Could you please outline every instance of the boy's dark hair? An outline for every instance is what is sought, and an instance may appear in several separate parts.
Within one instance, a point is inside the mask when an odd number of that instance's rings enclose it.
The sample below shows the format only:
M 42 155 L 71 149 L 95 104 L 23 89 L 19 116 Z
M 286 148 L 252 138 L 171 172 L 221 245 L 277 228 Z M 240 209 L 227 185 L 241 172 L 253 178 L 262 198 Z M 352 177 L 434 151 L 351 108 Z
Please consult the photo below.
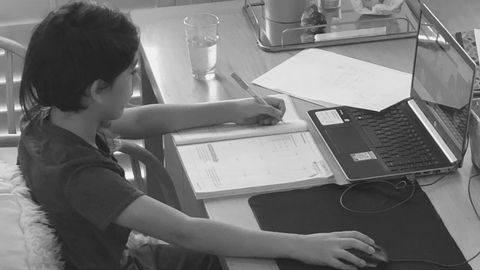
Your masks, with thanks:
M 86 89 L 99 79 L 111 85 L 115 78 L 132 64 L 139 45 L 139 35 L 137 29 L 126 15 L 117 10 L 89 1 L 76 1 L 65 5 L 50 13 L 33 31 L 26 55 L 20 88 L 20 101 L 22 108 L 29 120 L 42 108 L 54 106 L 65 112 L 79 112 L 87 107 L 80 101 L 85 94 Z

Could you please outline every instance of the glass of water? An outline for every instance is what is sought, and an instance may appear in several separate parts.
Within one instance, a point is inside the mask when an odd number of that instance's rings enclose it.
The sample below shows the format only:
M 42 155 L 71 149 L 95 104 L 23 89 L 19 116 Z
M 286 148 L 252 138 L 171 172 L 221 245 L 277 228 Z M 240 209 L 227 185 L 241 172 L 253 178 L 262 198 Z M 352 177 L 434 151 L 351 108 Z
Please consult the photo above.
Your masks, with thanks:
M 185 31 L 193 77 L 200 80 L 208 80 L 215 77 L 215 68 L 217 60 L 217 43 L 219 38 L 218 31 L 219 20 L 218 17 L 212 14 L 202 13 L 200 14 L 196 14 L 186 17 L 184 20 Z

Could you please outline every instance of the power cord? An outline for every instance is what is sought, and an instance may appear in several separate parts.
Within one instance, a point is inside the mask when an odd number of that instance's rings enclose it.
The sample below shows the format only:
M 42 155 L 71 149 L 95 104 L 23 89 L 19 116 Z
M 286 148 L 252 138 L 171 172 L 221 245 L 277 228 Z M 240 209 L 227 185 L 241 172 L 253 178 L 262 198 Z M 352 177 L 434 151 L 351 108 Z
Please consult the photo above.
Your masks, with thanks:
M 460 162 L 458 162 L 452 169 L 444 174 L 434 181 L 430 183 L 424 184 L 416 184 L 417 186 L 422 187 L 430 186 L 435 184 L 457 169 L 459 168 Z
M 460 263 L 454 264 L 444 264 L 433 261 L 428 260 L 416 259 L 389 259 L 389 261 L 394 262 L 409 262 L 422 263 L 426 263 L 433 264 L 438 266 L 450 268 L 455 267 L 457 267 L 468 263 L 480 255 L 480 250 L 478 253 L 471 258 Z

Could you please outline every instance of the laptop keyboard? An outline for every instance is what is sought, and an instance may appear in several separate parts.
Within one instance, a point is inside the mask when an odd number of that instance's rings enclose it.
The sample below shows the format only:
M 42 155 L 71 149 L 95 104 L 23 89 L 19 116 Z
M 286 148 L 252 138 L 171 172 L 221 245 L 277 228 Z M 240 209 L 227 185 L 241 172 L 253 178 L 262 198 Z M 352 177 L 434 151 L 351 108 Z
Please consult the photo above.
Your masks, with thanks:
M 400 108 L 393 106 L 381 112 L 377 112 L 352 108 L 352 112 L 376 148 L 380 156 L 391 171 L 407 170 L 412 169 L 419 169 L 439 164 L 438 162 L 428 147 L 417 133 L 411 124 L 410 124 Z

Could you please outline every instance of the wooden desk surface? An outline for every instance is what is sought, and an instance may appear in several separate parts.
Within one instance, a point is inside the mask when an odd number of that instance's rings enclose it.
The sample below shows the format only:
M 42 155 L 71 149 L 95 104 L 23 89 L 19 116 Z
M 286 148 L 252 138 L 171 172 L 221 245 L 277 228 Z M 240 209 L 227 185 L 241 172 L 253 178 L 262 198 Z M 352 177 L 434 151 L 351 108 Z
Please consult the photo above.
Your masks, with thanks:
M 242 12 L 243 0 L 216 3 L 133 11 L 131 15 L 134 22 L 139 26 L 141 33 L 141 52 L 144 59 L 146 71 L 154 93 L 159 102 L 172 103 L 190 103 L 239 98 L 247 96 L 229 76 L 234 71 L 247 81 L 251 81 L 287 59 L 299 51 L 294 51 L 270 53 L 261 51 L 256 44 L 255 34 Z M 473 172 L 469 151 L 465 160 L 464 167 L 433 186 L 423 188 L 467 259 L 480 252 L 480 224 L 469 202 L 467 191 L 468 178 Z M 205 82 L 192 79 L 183 29 L 183 18 L 191 13 L 207 12 L 216 14 L 220 20 L 218 52 L 218 60 L 215 79 Z M 326 50 L 407 72 L 412 71 L 415 39 L 406 39 L 349 45 L 323 48 Z M 423 0 L 451 32 L 480 28 L 480 0 Z M 260 229 L 247 202 L 249 195 L 204 200 L 205 208 L 210 218 L 253 229 Z M 257 259 L 227 258 L 228 269 L 278 269 L 273 260 Z M 301 118 L 307 119 L 306 110 L 319 107 L 318 105 L 293 99 Z M 477 178 L 472 184 L 473 202 L 480 209 L 480 185 Z M 317 132 L 311 132 L 323 153 L 328 153 Z M 473 269 L 480 269 L 480 257 L 469 263 Z M 330 162 L 332 169 L 337 177 L 342 177 L 337 166 Z M 437 178 L 433 177 L 420 179 L 421 184 Z M 256 88 L 263 94 L 271 94 L 269 90 Z

